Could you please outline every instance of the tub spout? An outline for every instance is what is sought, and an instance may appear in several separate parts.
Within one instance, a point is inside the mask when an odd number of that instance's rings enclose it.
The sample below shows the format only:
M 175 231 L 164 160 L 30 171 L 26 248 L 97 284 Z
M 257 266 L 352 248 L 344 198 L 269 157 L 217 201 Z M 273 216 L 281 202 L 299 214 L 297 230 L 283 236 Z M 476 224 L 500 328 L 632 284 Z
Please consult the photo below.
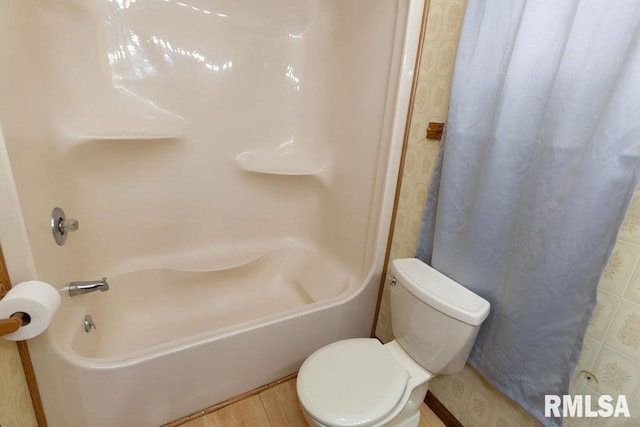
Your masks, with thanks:
M 70 282 L 68 288 L 68 292 L 71 297 L 84 294 L 93 292 L 98 290 L 102 292 L 109 290 L 109 286 L 106 279 L 108 278 L 104 277 L 100 280 L 94 281 L 86 281 Z

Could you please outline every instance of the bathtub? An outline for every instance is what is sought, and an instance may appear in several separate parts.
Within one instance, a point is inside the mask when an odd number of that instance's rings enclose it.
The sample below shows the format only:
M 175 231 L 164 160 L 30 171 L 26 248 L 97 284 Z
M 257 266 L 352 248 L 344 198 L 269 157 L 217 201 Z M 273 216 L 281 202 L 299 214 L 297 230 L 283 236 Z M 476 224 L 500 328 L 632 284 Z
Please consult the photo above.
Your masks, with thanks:
M 161 426 L 296 372 L 306 357 L 321 346 L 343 338 L 370 336 L 390 225 L 424 2 L 419 0 L 278 0 L 273 2 L 210 0 L 37 1 L 7 0 L 0 7 L 0 34 L 22 42 L 0 46 L 0 60 L 5 65 L 0 90 L 9 95 L 0 100 L 0 181 L 1 213 L 0 239 L 13 283 L 37 278 L 56 286 L 63 300 L 48 330 L 27 342 L 49 426 Z M 62 247 L 52 238 L 48 215 L 58 205 L 81 224 Z M 98 279 L 106 275 L 111 289 L 70 298 L 65 289 L 70 281 Z M 84 326 L 88 315 L 96 328 Z
M 51 331 L 59 335 L 56 343 L 66 343 L 64 351 L 87 359 L 113 362 L 133 360 L 142 356 L 179 348 L 212 336 L 221 337 L 230 333 L 268 323 L 277 318 L 292 316 L 301 311 L 307 312 L 320 303 L 338 299 L 356 285 L 347 270 L 328 254 L 305 247 L 294 247 L 274 250 L 235 267 L 220 270 L 200 271 L 180 269 L 176 267 L 152 268 L 130 272 L 109 278 L 110 291 L 102 295 L 65 298 L 64 316 L 59 316 L 60 322 L 52 326 Z M 83 313 L 90 314 L 98 327 L 87 332 L 82 325 Z
M 104 426 L 157 426 L 174 420 L 295 372 L 303 360 L 320 345 L 337 339 L 366 334 L 371 324 L 371 312 L 362 313 L 358 307 L 357 299 L 376 300 L 377 286 L 369 286 L 354 299 L 350 296 L 361 286 L 339 262 L 329 255 L 311 247 L 290 247 L 273 250 L 233 268 L 207 271 L 184 270 L 178 267 L 135 270 L 109 278 L 110 291 L 71 298 L 63 295 L 62 307 L 47 333 L 48 343 L 33 340 L 33 347 L 42 342 L 44 348 L 32 351 L 36 357 L 46 357 L 48 369 L 54 370 L 56 392 L 48 396 L 47 405 L 67 410 L 58 415 L 55 409 L 47 408 L 47 415 L 51 425 Z M 89 314 L 96 326 L 86 331 L 83 321 Z

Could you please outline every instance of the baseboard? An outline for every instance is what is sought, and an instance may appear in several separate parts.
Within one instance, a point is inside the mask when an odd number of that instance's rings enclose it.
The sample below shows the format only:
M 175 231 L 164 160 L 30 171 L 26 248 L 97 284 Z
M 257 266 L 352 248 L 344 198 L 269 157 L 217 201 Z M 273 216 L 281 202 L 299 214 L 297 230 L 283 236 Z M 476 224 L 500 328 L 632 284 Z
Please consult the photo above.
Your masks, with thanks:
M 446 407 L 429 391 L 428 391 L 424 401 L 429 408 L 437 415 L 446 427 L 464 427 Z

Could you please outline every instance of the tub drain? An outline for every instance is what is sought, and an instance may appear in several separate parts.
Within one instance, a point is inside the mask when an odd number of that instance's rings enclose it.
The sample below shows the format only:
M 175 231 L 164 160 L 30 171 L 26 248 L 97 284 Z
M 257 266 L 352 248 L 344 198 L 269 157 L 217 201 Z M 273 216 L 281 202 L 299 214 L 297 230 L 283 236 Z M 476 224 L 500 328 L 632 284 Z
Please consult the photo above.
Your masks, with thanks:
M 84 319 L 84 328 L 87 333 L 91 331 L 92 327 L 94 329 L 96 329 L 96 326 L 94 321 L 93 320 L 91 315 L 86 315 Z

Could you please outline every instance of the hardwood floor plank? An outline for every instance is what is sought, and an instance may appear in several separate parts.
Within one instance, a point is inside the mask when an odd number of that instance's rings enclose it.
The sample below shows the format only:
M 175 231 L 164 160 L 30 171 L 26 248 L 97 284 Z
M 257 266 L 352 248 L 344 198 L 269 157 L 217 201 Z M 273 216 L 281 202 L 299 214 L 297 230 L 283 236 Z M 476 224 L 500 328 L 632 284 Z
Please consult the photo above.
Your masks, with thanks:
M 296 386 L 296 380 L 294 379 L 268 389 L 259 394 L 272 427 L 273 426 L 292 427 L 307 427 L 308 425 L 305 419 L 297 397 Z
M 427 405 L 423 403 L 420 409 L 420 422 L 418 427 L 445 427 L 445 425 L 437 416 Z
M 183 427 L 308 427 L 297 397 L 295 378 L 270 387 L 256 395 L 251 396 L 196 419 L 187 422 Z M 420 411 L 420 422 L 418 427 L 445 427 L 445 425 L 427 405 L 422 404 Z
M 241 427 L 270 427 L 269 418 L 268 418 L 259 395 L 254 395 L 238 402 L 184 424 L 187 427 L 227 427 L 234 426 Z

